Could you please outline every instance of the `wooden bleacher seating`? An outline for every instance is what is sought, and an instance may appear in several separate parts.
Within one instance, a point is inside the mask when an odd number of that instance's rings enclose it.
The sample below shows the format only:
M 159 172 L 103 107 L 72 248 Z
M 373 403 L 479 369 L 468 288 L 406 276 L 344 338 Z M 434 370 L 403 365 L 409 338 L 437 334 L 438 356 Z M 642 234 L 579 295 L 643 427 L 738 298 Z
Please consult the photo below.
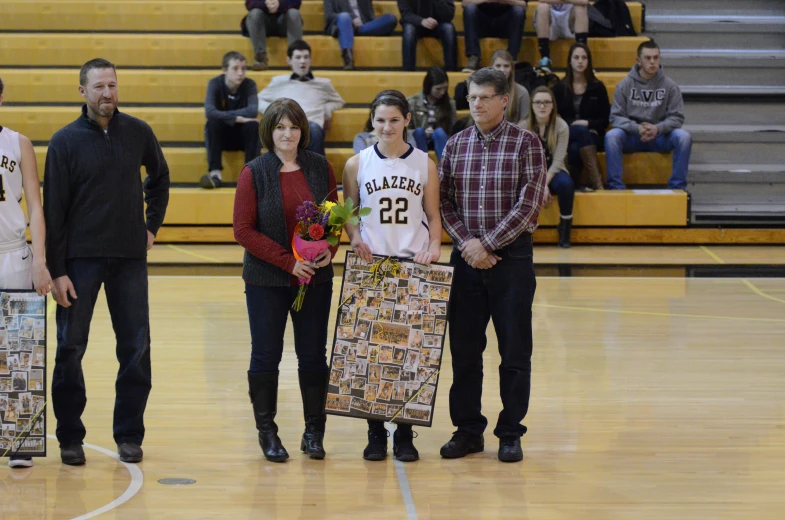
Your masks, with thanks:
M 239 32 L 239 22 L 246 13 L 243 3 L 238 1 L 191 0 L 186 4 L 177 1 L 139 0 L 117 0 L 97 6 L 83 0 L 4 0 L 0 6 L 0 16 L 6 30 L 57 31 L 67 27 L 71 30 L 92 31 L 99 27 L 108 31 L 153 32 Z M 324 18 L 321 0 L 305 0 L 300 10 L 303 17 L 305 32 L 324 33 Z M 640 32 L 644 6 L 639 2 L 627 2 L 636 32 Z M 395 1 L 377 1 L 374 5 L 377 16 L 387 12 L 400 17 Z M 532 23 L 537 2 L 528 2 L 525 30 L 528 34 L 534 32 Z M 460 2 L 456 2 L 456 10 L 453 22 L 458 32 L 463 32 L 463 14 Z M 187 13 L 183 12 L 187 5 Z
M 203 140 L 204 115 L 202 105 L 207 81 L 219 72 L 221 56 L 229 50 L 238 50 L 251 57 L 250 41 L 239 34 L 239 21 L 246 12 L 240 0 L 190 0 L 186 1 L 120 0 L 108 3 L 88 0 L 5 0 L 0 3 L 0 16 L 5 32 L 0 49 L 0 75 L 6 83 L 5 105 L 0 113 L 2 124 L 28 135 L 34 142 L 42 177 L 47 142 L 53 133 L 79 115 L 78 66 L 97 55 L 114 61 L 119 66 L 121 110 L 150 122 L 164 148 L 174 184 L 193 185 L 207 168 Z M 401 73 L 400 36 L 355 39 L 355 63 L 361 71 L 341 72 L 342 62 L 337 40 L 324 34 L 320 1 L 305 0 L 301 9 L 305 22 L 305 38 L 314 50 L 314 67 L 319 75 L 330 78 L 350 106 L 335 113 L 332 127 L 327 136 L 327 153 L 339 179 L 345 162 L 352 154 L 351 141 L 367 120 L 367 105 L 379 89 L 396 88 L 409 95 L 420 91 L 424 72 Z M 577 242 L 584 236 L 603 241 L 612 236 L 602 230 L 636 227 L 665 228 L 686 226 L 687 194 L 682 193 L 627 191 L 576 195 L 575 221 Z M 232 188 L 208 191 L 192 187 L 174 187 L 164 228 L 159 235 L 161 241 L 231 241 Z M 611 93 L 634 61 L 636 47 L 644 38 L 589 39 L 600 76 Z M 666 154 L 635 154 L 625 156 L 625 180 L 629 185 L 664 185 L 670 174 L 670 157 Z M 274 75 L 285 73 L 285 38 L 268 39 L 270 64 L 278 70 L 248 73 L 262 89 Z M 441 45 L 435 40 L 428 39 L 418 42 L 418 68 L 441 64 Z M 531 23 L 536 2 L 530 2 L 520 59 L 533 62 L 538 53 Z M 551 227 L 559 221 L 556 203 L 542 210 L 538 239 L 555 240 Z M 242 153 L 225 153 L 224 180 L 232 183 L 243 164 Z M 458 32 L 459 65 L 465 65 L 462 10 L 457 3 L 455 23 Z M 557 41 L 552 46 L 552 58 L 556 64 L 564 64 L 571 41 Z M 507 47 L 504 39 L 482 39 L 483 54 L 486 62 L 494 49 Z M 628 3 L 637 31 L 642 27 L 643 7 L 638 2 Z M 395 1 L 375 1 L 377 12 L 398 14 Z M 450 72 L 451 95 L 455 84 L 466 79 L 467 73 Z M 604 169 L 604 154 L 600 154 L 600 165 Z

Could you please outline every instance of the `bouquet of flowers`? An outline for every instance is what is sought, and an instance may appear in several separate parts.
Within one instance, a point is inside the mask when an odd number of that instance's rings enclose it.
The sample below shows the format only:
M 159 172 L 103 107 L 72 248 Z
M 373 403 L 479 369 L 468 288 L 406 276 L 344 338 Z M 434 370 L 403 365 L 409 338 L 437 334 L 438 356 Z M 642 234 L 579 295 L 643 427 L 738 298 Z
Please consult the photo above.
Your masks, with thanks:
M 318 205 L 311 201 L 304 201 L 297 209 L 296 216 L 297 224 L 292 241 L 292 250 L 296 260 L 312 262 L 331 246 L 338 244 L 344 225 L 348 222 L 354 225 L 359 225 L 359 217 L 370 214 L 370 208 L 363 208 L 355 207 L 352 198 L 347 198 L 343 204 L 336 203 L 326 200 Z M 299 288 L 298 293 L 292 307 L 296 312 L 301 309 L 305 294 L 312 277 L 298 278 Z

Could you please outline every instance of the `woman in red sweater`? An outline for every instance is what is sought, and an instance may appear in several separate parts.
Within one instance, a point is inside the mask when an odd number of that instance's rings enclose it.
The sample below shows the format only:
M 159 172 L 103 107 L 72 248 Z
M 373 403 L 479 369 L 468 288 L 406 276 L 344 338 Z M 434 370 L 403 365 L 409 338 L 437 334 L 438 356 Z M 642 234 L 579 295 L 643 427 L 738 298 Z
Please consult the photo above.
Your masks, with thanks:
M 331 260 L 337 248 L 331 248 L 313 262 L 296 260 L 290 247 L 296 224 L 296 209 L 307 199 L 318 204 L 326 199 L 337 203 L 336 182 L 332 168 L 325 157 L 306 150 L 309 140 L 309 124 L 302 109 L 293 99 L 281 98 L 272 103 L 266 111 L 260 127 L 261 142 L 268 152 L 247 164 L 240 173 L 236 191 L 233 222 L 235 238 L 245 249 L 243 272 L 252 343 L 250 366 L 248 373 L 249 389 L 261 446 L 265 457 L 272 462 L 283 462 L 289 457 L 281 442 L 274 420 L 277 408 L 278 370 L 283 350 L 283 340 L 288 314 L 292 316 L 300 387 L 304 406 L 305 428 L 300 449 L 315 459 L 324 459 L 323 437 L 326 419 L 323 409 L 327 384 L 326 342 L 331 301 L 333 272 Z M 298 291 L 297 278 L 313 277 L 300 311 L 294 313 L 291 308 Z

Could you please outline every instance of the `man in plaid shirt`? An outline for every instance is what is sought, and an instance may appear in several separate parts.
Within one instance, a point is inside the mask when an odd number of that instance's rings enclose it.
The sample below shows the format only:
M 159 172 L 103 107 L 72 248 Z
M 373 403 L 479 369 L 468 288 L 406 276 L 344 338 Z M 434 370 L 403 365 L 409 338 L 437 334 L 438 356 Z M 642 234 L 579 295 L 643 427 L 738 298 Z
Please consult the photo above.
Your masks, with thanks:
M 532 344 L 532 306 L 536 285 L 533 264 L 532 236 L 546 189 L 546 161 L 541 143 L 536 135 L 505 120 L 504 113 L 509 100 L 508 86 L 504 73 L 485 67 L 467 78 L 469 107 L 475 124 L 448 139 L 440 166 L 441 188 L 441 209 L 444 228 L 455 243 L 450 263 L 455 266 L 449 325 L 454 379 L 450 392 L 450 415 L 457 430 L 450 441 L 441 448 L 441 457 L 456 458 L 483 451 L 487 419 L 481 414 L 482 355 L 486 345 L 485 330 L 491 317 L 497 334 L 501 361 L 499 371 L 502 408 L 493 434 L 500 438 L 498 457 L 503 462 L 517 462 L 523 459 L 520 438 L 527 430 L 521 423 L 529 408 Z

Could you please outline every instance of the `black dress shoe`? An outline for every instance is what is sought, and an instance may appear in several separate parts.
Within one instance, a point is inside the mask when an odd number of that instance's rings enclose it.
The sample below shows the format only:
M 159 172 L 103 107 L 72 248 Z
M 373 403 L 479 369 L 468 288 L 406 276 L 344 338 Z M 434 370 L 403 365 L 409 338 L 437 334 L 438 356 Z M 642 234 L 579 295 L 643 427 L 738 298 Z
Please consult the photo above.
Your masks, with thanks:
M 477 436 L 459 430 L 454 433 L 450 441 L 443 445 L 440 451 L 440 455 L 444 458 L 462 458 L 469 454 L 482 452 L 484 449 L 484 439 L 482 435 Z
M 86 461 L 83 449 L 81 445 L 72 445 L 60 448 L 61 458 L 63 464 L 75 466 L 84 465 Z
M 118 445 L 118 452 L 120 456 L 120 461 L 128 463 L 137 463 L 142 461 L 143 457 L 143 450 L 138 444 L 130 443 L 123 443 Z
M 516 436 L 508 436 L 500 439 L 498 454 L 498 459 L 503 462 L 518 462 L 522 460 L 523 454 L 521 446 L 520 437 Z

